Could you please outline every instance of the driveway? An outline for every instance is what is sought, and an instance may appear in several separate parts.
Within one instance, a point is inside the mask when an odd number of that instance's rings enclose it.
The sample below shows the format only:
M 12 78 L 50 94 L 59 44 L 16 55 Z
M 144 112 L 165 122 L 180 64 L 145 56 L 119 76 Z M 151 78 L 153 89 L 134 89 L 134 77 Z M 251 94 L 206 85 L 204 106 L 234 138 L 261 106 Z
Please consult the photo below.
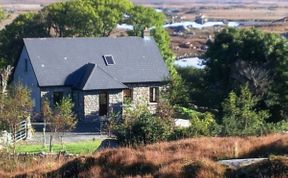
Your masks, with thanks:
M 99 139 L 104 140 L 110 138 L 105 133 L 101 132 L 100 131 L 100 123 L 96 121 L 85 122 L 81 121 L 79 122 L 78 122 L 75 129 L 70 132 L 65 132 L 63 136 L 63 141 L 67 143 L 68 142 L 75 142 L 88 140 L 92 140 Z M 38 143 L 43 144 L 45 138 L 45 142 L 47 145 L 50 139 L 50 135 L 52 134 L 48 129 L 45 133 L 45 137 L 43 132 L 44 124 L 42 123 L 32 123 L 32 127 L 33 127 L 35 132 L 34 133 L 32 138 L 28 140 L 26 140 L 26 142 L 31 143 Z M 53 143 L 57 143 L 61 142 L 59 135 L 63 134 L 59 134 L 53 137 Z
M 93 140 L 104 140 L 109 138 L 111 138 L 106 135 L 100 135 L 99 133 L 87 132 L 86 133 L 82 132 L 76 133 L 78 132 L 65 132 L 63 136 L 63 142 L 67 143 L 71 142 L 75 142 Z M 53 133 L 49 132 L 46 132 L 44 137 L 44 133 L 42 132 L 36 132 L 32 135 L 34 136 L 30 139 L 27 139 L 26 142 L 29 143 L 39 144 L 43 144 L 45 138 L 45 143 L 48 144 L 50 140 L 50 135 Z M 60 143 L 61 141 L 59 135 L 61 134 L 58 134 L 53 137 L 53 143 Z

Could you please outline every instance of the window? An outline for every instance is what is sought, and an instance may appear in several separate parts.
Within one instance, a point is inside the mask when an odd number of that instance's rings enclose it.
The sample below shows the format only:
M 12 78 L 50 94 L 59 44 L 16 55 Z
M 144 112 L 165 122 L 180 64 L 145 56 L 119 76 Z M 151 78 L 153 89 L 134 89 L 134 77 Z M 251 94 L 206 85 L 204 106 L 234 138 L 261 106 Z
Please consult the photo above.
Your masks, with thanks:
M 114 59 L 112 55 L 104 55 L 104 58 L 106 65 L 111 65 L 115 64 Z
M 151 87 L 150 90 L 150 102 L 158 102 L 159 98 L 159 87 Z
M 25 62 L 24 66 L 25 64 L 24 68 L 24 72 L 28 72 L 28 60 L 29 59 L 25 58 Z
M 54 92 L 53 95 L 53 103 L 55 107 L 57 105 L 55 104 L 60 104 L 61 100 L 62 102 L 63 96 L 63 92 Z
M 123 95 L 124 101 L 128 101 L 128 102 L 133 100 L 133 89 L 127 89 L 123 90 Z

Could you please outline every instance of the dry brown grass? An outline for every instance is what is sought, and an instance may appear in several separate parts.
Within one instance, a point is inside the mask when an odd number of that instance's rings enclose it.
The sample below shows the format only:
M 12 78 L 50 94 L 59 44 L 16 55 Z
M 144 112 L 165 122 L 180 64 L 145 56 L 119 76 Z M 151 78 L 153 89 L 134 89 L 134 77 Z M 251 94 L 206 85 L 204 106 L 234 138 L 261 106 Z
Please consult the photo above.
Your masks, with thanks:
M 15 157 L 11 155 L 10 156 L 6 153 L 1 153 L 0 156 L 1 157 L 0 164 L 0 177 L 10 177 L 14 175 L 23 174 L 23 175 L 30 174 L 37 175 L 38 173 L 41 174 L 46 170 L 48 171 L 59 168 L 62 165 L 66 162 L 72 159 L 62 157 L 62 156 L 59 157 L 54 155 L 50 156 L 44 156 L 46 157 L 40 156 L 23 156 L 25 155 L 19 156 L 15 156 Z
M 242 158 L 247 157 L 263 157 L 273 154 L 288 154 L 288 134 L 275 134 L 273 135 L 258 137 L 210 137 L 194 138 L 170 142 L 166 142 L 135 148 L 128 148 L 108 149 L 101 152 L 97 152 L 94 156 L 86 157 L 79 157 L 60 166 L 61 161 L 51 166 L 43 165 L 33 166 L 27 171 L 21 169 L 22 173 L 18 171 L 17 175 L 28 176 L 51 177 L 69 177 L 77 175 L 81 177 L 158 177 L 227 177 L 227 167 L 217 164 L 215 161 L 219 159 L 232 158 L 238 157 Z

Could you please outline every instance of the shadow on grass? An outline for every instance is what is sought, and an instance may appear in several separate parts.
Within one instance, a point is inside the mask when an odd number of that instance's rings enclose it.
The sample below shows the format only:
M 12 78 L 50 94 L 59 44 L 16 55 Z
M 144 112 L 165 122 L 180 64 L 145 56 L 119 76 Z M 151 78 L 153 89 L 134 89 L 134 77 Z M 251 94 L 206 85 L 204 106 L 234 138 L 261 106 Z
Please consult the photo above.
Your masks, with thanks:
M 105 160 L 98 159 L 94 157 L 80 157 L 66 163 L 61 167 L 58 169 L 54 171 L 49 172 L 41 176 L 46 177 L 62 177 L 66 178 L 75 177 L 83 177 L 81 176 L 87 177 L 88 172 L 92 169 L 98 169 L 97 172 L 101 172 L 100 173 L 101 176 L 106 178 L 117 177 L 134 176 L 139 175 L 144 176 L 144 175 L 152 173 L 159 169 L 159 168 L 152 163 L 147 161 L 140 161 L 129 165 L 116 163 L 102 162 Z M 24 176 L 25 178 L 25 175 L 21 175 L 20 177 Z
M 104 140 L 103 140 L 99 146 L 96 151 L 103 151 L 104 149 L 111 148 L 117 148 L 119 145 L 118 141 L 115 139 L 106 139 Z
M 253 150 L 246 154 L 245 154 L 241 156 L 246 158 L 251 157 L 269 157 L 271 155 L 283 155 L 288 154 L 288 150 L 287 145 L 288 147 L 288 141 L 283 139 L 279 139 L 269 144 L 256 147 Z

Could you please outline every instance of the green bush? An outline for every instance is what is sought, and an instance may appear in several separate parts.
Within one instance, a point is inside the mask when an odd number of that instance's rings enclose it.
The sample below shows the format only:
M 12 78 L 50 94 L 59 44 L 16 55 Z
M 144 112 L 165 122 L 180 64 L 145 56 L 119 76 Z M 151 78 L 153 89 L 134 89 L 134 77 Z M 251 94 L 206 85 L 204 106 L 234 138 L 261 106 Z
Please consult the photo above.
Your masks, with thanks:
M 203 113 L 195 111 L 195 110 L 183 107 L 178 106 L 177 105 L 176 110 L 178 117 L 184 118 L 185 119 L 189 119 L 191 124 L 190 126 L 186 128 L 182 128 L 176 127 L 173 132 L 170 136 L 170 139 L 174 139 L 172 140 L 178 139 L 191 137 L 200 136 L 214 136 L 219 134 L 221 130 L 221 126 L 218 125 L 215 120 L 213 115 L 211 113 L 207 112 Z
M 278 122 L 274 123 L 267 123 L 264 131 L 265 134 L 271 133 L 280 132 L 288 131 L 288 120 L 286 119 L 287 120 L 282 120 Z
M 124 111 L 124 119 L 119 122 L 114 124 L 113 130 L 120 144 L 125 145 L 130 145 L 134 146 L 137 145 L 154 143 L 160 141 L 166 141 L 171 132 L 173 126 L 167 122 L 166 122 L 159 117 L 157 117 L 151 114 L 146 106 L 142 106 L 130 107 L 128 106 Z
M 267 131 L 268 127 L 266 121 L 269 117 L 269 113 L 264 110 L 256 110 L 257 100 L 251 93 L 247 85 L 241 87 L 240 95 L 238 97 L 235 92 L 231 91 L 228 97 L 223 103 L 223 110 L 224 114 L 223 119 L 223 135 L 235 135 L 239 136 L 250 135 L 262 135 Z
M 211 113 L 207 112 L 205 113 L 200 113 L 198 117 L 194 117 L 190 119 L 191 124 L 192 125 L 188 128 L 192 136 L 197 136 L 201 135 L 208 136 L 213 136 L 218 135 L 221 129 L 219 128 L 221 128 L 216 122 L 213 115 Z

